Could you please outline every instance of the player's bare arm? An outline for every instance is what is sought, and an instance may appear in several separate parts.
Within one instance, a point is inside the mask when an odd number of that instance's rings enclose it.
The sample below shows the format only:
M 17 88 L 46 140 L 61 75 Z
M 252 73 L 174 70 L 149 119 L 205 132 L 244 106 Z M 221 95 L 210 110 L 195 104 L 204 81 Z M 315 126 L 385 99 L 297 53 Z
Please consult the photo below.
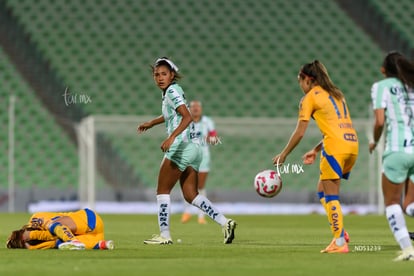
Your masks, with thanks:
M 379 141 L 383 131 L 385 120 L 385 109 L 377 109 L 374 111 L 375 117 L 374 129 L 373 134 L 373 142 L 369 143 L 369 152 L 372 153 L 376 147 L 378 142 Z
M 165 121 L 163 116 L 161 115 L 152 120 L 145 122 L 141 124 L 137 127 L 137 132 L 140 133 L 144 132 L 156 125 L 163 123 Z
M 323 143 L 322 139 L 316 146 L 309 151 L 304 154 L 302 158 L 304 164 L 309 165 L 309 164 L 313 164 L 316 159 L 316 157 L 317 153 L 321 151 Z
M 309 121 L 301 120 L 299 120 L 297 124 L 296 128 L 292 134 L 287 144 L 281 153 L 277 154 L 273 159 L 273 164 L 282 164 L 293 149 L 299 144 L 305 133 L 308 126 Z

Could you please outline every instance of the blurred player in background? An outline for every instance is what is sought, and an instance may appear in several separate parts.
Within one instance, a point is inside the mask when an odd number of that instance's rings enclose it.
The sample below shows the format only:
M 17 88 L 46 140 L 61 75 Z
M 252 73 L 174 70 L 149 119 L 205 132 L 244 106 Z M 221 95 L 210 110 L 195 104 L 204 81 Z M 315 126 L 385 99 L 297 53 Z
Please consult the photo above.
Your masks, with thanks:
M 24 225 L 21 229 L 13 231 L 6 244 L 7 248 L 44 249 L 58 248 L 62 250 L 104 249 L 114 249 L 114 244 L 112 240 L 104 241 L 104 225 L 102 220 L 97 213 L 89 209 L 84 209 L 74 212 L 41 212 L 33 214 L 29 220 L 28 224 Z
M 315 161 L 317 153 L 321 151 L 320 168 L 320 175 L 318 185 L 318 196 L 327 214 L 331 229 L 334 237 L 332 241 L 321 253 L 349 253 L 348 244 L 349 238 L 343 226 L 343 217 L 339 197 L 341 178 L 348 179 L 351 170 L 357 158 L 358 152 L 358 141 L 356 132 L 353 127 L 349 111 L 343 94 L 332 82 L 324 65 L 316 60 L 302 66 L 298 76 L 299 85 L 305 94 L 300 102 L 298 123 L 285 148 L 272 159 L 275 165 L 282 164 L 293 149 L 298 145 L 305 133 L 310 119 L 314 119 L 323 135 L 323 140 L 303 156 L 304 164 L 311 164 Z
M 192 117 L 187 107 L 183 89 L 175 82 L 181 77 L 178 73 L 178 67 L 170 60 L 166 57 L 157 59 L 153 67 L 153 77 L 156 84 L 162 91 L 162 115 L 152 120 L 139 125 L 137 130 L 139 134 L 146 131 L 154 126 L 165 122 L 168 136 L 161 144 L 161 149 L 165 154 L 161 164 L 158 179 L 157 191 L 158 221 L 160 234 L 144 241 L 145 244 L 172 244 L 172 240 L 170 232 L 170 211 L 171 205 L 170 194 L 177 181 L 179 180 L 184 198 L 188 202 L 205 212 L 209 217 L 222 226 L 225 245 L 233 242 L 236 223 L 233 219 L 228 219 L 221 213 L 216 208 L 204 195 L 198 193 L 198 172 L 202 156 L 201 141 L 195 137 L 190 137 L 190 130 L 189 126 L 192 121 Z
M 215 145 L 218 141 L 217 132 L 216 132 L 214 123 L 212 119 L 204 115 L 203 116 L 202 105 L 200 101 L 191 101 L 190 104 L 190 112 L 193 118 L 193 122 L 190 126 L 190 135 L 198 139 L 200 139 L 202 148 L 202 158 L 199 169 L 198 174 L 198 188 L 199 194 L 206 196 L 205 186 L 208 174 L 210 170 L 210 151 L 209 146 L 210 144 Z M 182 223 L 185 223 L 189 221 L 191 217 L 191 213 L 194 206 L 185 201 L 184 202 L 185 208 L 181 220 Z M 204 216 L 204 212 L 198 209 L 198 224 L 205 224 L 207 223 Z
M 414 217 L 414 186 L 412 182 L 414 179 L 414 64 L 408 60 L 402 55 L 396 52 L 391 52 L 384 59 L 381 71 L 385 79 L 373 84 L 371 93 L 375 118 L 373 133 L 374 142 L 370 143 L 369 148 L 370 152 L 374 151 L 383 132 L 384 124 L 388 125 L 385 132 L 386 142 L 383 157 L 383 167 L 382 186 L 387 220 L 394 236 L 403 251 L 394 261 L 414 261 L 414 249 L 407 229 L 403 211 L 408 215 Z M 402 193 L 405 186 L 406 191 L 402 209 L 400 204 Z

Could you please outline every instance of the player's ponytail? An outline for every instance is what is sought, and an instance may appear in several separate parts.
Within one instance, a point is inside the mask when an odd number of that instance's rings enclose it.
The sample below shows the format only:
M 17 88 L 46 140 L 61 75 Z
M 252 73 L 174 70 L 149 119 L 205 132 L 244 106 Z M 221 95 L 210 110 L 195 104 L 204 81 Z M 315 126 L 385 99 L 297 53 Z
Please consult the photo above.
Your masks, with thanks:
M 397 78 L 406 85 L 414 89 L 414 63 L 411 62 L 400 53 L 398 52 L 389 52 L 383 62 L 383 67 L 385 71 L 385 75 L 388 77 L 393 77 Z
M 329 93 L 329 94 L 335 98 L 340 100 L 344 98 L 343 94 L 339 88 L 335 86 L 331 79 L 330 78 L 328 72 L 326 68 L 320 61 L 316 60 L 315 60 L 311 63 L 305 64 L 302 68 L 300 74 L 302 74 L 309 77 L 312 81 L 316 83 Z

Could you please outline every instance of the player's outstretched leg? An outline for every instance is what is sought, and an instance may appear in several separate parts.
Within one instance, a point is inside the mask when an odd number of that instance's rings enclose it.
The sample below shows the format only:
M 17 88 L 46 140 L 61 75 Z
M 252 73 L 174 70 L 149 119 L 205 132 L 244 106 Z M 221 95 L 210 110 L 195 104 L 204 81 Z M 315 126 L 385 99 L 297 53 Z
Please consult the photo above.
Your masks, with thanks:
M 207 224 L 207 222 L 205 218 L 205 213 L 201 210 L 199 210 L 198 217 L 198 223 L 201 224 Z M 199 189 L 199 194 L 200 194 L 206 197 L 206 190 L 204 189 Z
M 226 218 L 223 214 L 219 212 L 211 202 L 204 196 L 199 194 L 193 200 L 192 204 L 197 207 L 201 210 L 212 219 L 216 222 L 222 226 L 224 238 L 224 243 L 227 244 L 233 243 L 232 242 L 235 237 L 235 229 L 237 224 L 234 220 Z
M 234 220 L 228 219 L 220 212 L 218 210 L 204 195 L 198 194 L 197 187 L 197 172 L 192 167 L 188 167 L 183 173 L 180 178 L 180 183 L 183 193 L 185 199 L 193 205 L 200 209 L 202 211 L 208 216 L 220 225 L 222 226 L 224 237 L 224 244 L 231 244 L 235 236 L 234 232 L 237 224 Z

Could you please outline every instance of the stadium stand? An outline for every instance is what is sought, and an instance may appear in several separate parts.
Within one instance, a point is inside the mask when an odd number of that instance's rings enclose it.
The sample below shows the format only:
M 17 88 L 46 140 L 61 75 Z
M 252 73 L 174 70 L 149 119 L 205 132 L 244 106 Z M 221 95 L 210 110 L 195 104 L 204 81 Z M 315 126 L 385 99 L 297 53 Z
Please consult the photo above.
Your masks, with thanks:
M 334 2 L 325 0 L 321 3 L 295 1 L 223 1 L 218 3 L 209 1 L 178 1 L 174 2 L 156 1 L 71 1 L 67 3 L 56 1 L 42 0 L 33 5 L 32 1 L 7 1 L 41 51 L 63 78 L 73 93 L 89 95 L 93 102 L 84 107 L 93 113 L 110 114 L 159 114 L 159 93 L 152 83 L 149 65 L 159 56 L 166 55 L 174 59 L 181 69 L 185 77 L 182 83 L 190 98 L 199 98 L 209 103 L 207 112 L 220 116 L 287 117 L 296 116 L 296 100 L 301 96 L 296 83 L 296 77 L 299 65 L 316 58 L 326 63 L 334 79 L 354 103 L 351 108 L 355 117 L 365 117 L 369 96 L 367 92 L 372 79 L 378 78 L 377 65 L 382 53 L 350 19 L 345 16 Z M 178 12 L 162 12 L 171 9 Z
M 8 139 L 8 108 L 10 95 L 15 95 L 16 99 L 15 110 L 15 165 L 16 171 L 15 178 L 16 186 L 22 188 L 36 187 L 41 188 L 55 187 L 63 189 L 76 189 L 78 181 L 77 162 L 77 157 L 75 145 L 70 141 L 65 133 L 57 125 L 52 115 L 48 113 L 36 97 L 33 91 L 20 76 L 3 51 L 0 48 L 0 96 L 2 108 L 0 121 L 2 130 L 0 139 L 3 153 L 0 158 L 1 175 L 0 185 L 5 188 L 7 184 L 8 158 L 8 149 L 7 145 Z
M 389 0 L 385 0 L 381 1 L 371 1 L 372 3 L 381 14 L 385 20 L 393 25 L 394 29 L 398 31 L 399 35 L 406 40 L 410 41 L 410 45 L 413 50 L 414 46 L 414 33 L 412 30 L 412 21 L 410 17 L 414 12 L 414 6 L 412 1 L 408 0 L 395 1 Z
M 383 54 L 380 49 L 340 8 L 335 2 L 328 0 L 314 1 L 234 0 L 224 1 L 192 0 L 168 1 L 113 1 L 109 0 L 95 1 L 74 0 L 70 1 L 30 0 L 10 1 L 6 3 L 44 57 L 78 99 L 77 105 L 92 114 L 125 114 L 144 115 L 160 113 L 160 93 L 152 82 L 150 65 L 158 56 L 169 56 L 178 64 L 184 77 L 181 82 L 189 99 L 201 99 L 205 105 L 205 112 L 213 117 L 296 117 L 298 101 L 302 96 L 296 79 L 299 66 L 314 59 L 319 59 L 326 64 L 334 81 L 345 92 L 353 118 L 367 118 L 370 84 L 379 77 L 379 63 Z M 214 149 L 214 172 L 211 176 L 211 185 L 230 189 L 235 188 L 250 189 L 250 179 L 247 186 L 242 185 L 266 158 L 270 160 L 275 149 L 275 141 L 260 141 L 256 145 L 240 138 L 221 150 Z M 153 186 L 155 181 L 154 168 L 158 167 L 161 154 L 156 154 L 159 142 L 146 137 L 139 141 L 147 143 L 136 155 L 136 138 L 110 137 L 113 144 L 123 157 L 136 169 L 135 174 L 142 178 L 147 186 Z M 249 167 L 249 170 L 223 183 L 227 171 Z M 78 101 L 83 94 L 92 100 L 86 104 Z M 237 161 L 230 163 L 226 161 L 233 153 L 237 153 Z M 299 190 L 303 180 L 298 180 L 290 186 Z M 72 157 L 77 152 L 72 148 Z

